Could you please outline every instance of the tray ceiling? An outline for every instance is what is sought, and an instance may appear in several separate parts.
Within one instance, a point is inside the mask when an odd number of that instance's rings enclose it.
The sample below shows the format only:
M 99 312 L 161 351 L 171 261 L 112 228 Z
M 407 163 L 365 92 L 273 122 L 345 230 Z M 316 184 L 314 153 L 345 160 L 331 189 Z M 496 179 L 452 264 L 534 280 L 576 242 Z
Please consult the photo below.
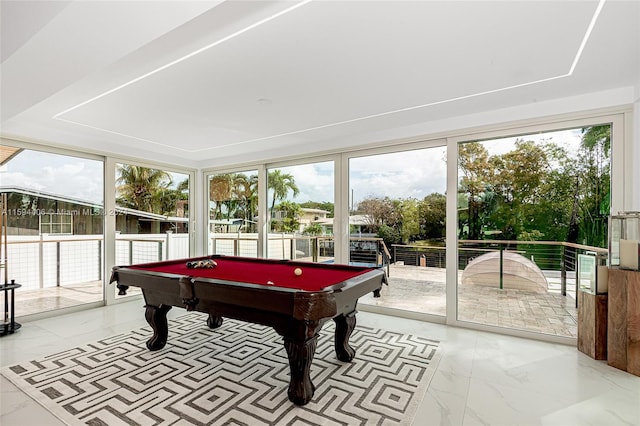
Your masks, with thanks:
M 325 150 L 334 147 L 356 145 L 366 135 L 442 119 L 574 95 L 638 85 L 640 7 L 637 2 L 558 1 L 550 2 L 424 1 L 350 1 L 82 2 L 2 2 L 2 127 L 3 135 L 47 141 L 62 145 L 195 166 Z

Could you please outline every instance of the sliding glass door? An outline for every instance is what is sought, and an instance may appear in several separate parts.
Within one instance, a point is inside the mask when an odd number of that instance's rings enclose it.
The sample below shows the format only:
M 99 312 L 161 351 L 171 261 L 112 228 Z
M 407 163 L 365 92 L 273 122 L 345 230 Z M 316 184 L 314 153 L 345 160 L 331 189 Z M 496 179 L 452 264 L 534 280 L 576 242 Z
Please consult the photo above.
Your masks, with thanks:
M 458 145 L 458 220 L 457 225 L 459 278 L 457 284 L 458 320 L 480 324 L 573 338 L 577 337 L 577 296 L 581 255 L 591 257 L 594 264 L 607 258 L 607 225 L 611 207 L 611 124 L 603 123 L 563 130 L 522 134 L 517 136 L 465 141 Z
M 267 257 L 274 259 L 293 259 L 301 261 L 330 263 L 334 261 L 334 241 L 333 236 L 334 214 L 334 161 L 322 161 L 313 163 L 268 167 L 267 172 L 268 222 Z
M 388 272 L 389 286 L 384 286 L 381 298 L 365 297 L 360 302 L 372 306 L 407 311 L 414 313 L 444 316 L 446 312 L 446 270 L 445 229 L 446 207 L 446 147 L 437 146 L 417 149 L 351 157 L 349 161 L 349 229 L 349 260 L 352 264 L 382 267 Z
M 190 175 L 158 168 L 154 168 L 128 163 L 117 163 L 115 172 L 115 265 L 127 265 L 183 258 L 190 256 L 189 203 Z M 138 288 L 131 288 L 126 292 L 129 296 L 141 293 Z
M 258 181 L 258 170 L 243 170 L 231 172 L 211 174 L 206 177 L 208 198 L 207 203 L 207 215 L 208 219 L 207 236 L 207 254 L 215 254 L 254 257 L 260 257 L 258 227 L 259 217 L 258 204 L 259 200 Z
M 104 255 L 103 232 L 103 161 L 98 158 L 73 156 L 39 151 L 16 146 L 2 145 L 0 149 L 0 192 L 6 200 L 7 226 L 2 249 L 3 272 L 2 279 L 13 280 L 22 286 L 16 293 L 16 315 L 21 316 L 103 301 L 103 265 Z

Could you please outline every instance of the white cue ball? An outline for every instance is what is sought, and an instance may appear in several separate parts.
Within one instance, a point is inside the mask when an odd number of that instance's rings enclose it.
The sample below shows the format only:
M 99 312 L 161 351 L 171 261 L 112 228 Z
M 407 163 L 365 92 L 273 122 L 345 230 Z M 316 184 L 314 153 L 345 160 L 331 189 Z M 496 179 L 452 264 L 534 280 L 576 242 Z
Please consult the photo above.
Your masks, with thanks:
M 301 268 L 298 268 L 294 269 L 294 274 L 297 276 L 301 276 L 302 274 L 302 270 Z

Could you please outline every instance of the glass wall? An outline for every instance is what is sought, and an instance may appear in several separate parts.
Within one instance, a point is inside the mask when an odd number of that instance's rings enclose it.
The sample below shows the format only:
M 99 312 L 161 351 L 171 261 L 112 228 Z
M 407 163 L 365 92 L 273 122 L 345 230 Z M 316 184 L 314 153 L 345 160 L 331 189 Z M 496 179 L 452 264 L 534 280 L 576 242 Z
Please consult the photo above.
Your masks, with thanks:
M 16 315 L 21 316 L 103 301 L 102 273 L 104 255 L 103 234 L 104 219 L 103 210 L 103 160 L 50 153 L 5 145 L 0 147 L 0 191 L 6 198 L 7 227 L 6 232 L 6 249 L 2 247 L 3 279 L 13 280 L 22 286 L 16 293 Z
M 576 337 L 576 291 L 579 275 L 577 261 L 582 255 L 595 256 L 600 263 L 606 255 L 607 219 L 612 206 L 619 210 L 624 204 L 620 185 L 624 163 L 622 136 L 621 115 L 562 123 L 565 130 L 555 131 L 553 122 L 524 128 L 517 133 L 498 130 L 466 136 L 345 152 L 326 162 L 257 164 L 253 169 L 227 174 L 207 175 L 209 231 L 209 252 L 324 262 L 338 261 L 384 268 L 391 284 L 383 288 L 381 298 L 365 297 L 359 303 L 365 309 L 483 329 L 498 327 L 510 334 L 544 334 L 553 341 Z M 258 209 L 255 194 L 266 194 Z M 621 164 L 611 176 L 611 163 Z
M 295 259 L 300 261 L 323 262 L 334 262 L 333 224 L 334 212 L 334 161 L 325 161 L 298 165 L 268 168 L 267 173 L 268 213 L 268 222 L 267 257 L 275 259 Z
M 583 255 L 606 258 L 608 216 L 611 203 L 611 124 L 603 124 L 496 139 L 466 141 L 458 146 L 458 220 L 457 224 L 458 252 L 457 316 L 461 321 L 575 338 L 577 333 L 578 256 Z
M 258 170 L 246 170 L 237 172 L 216 174 L 207 176 L 208 200 L 208 254 L 217 254 L 250 257 L 260 257 L 258 231 L 258 203 L 259 199 L 258 186 Z
M 349 158 L 350 240 L 349 255 L 350 263 L 360 265 L 373 265 L 386 269 L 390 285 L 382 289 L 382 298 L 367 296 L 360 301 L 365 304 L 404 310 L 424 314 L 444 316 L 446 312 L 446 273 L 445 228 L 446 206 L 446 147 L 440 146 L 413 150 Z
M 115 261 L 118 266 L 161 261 L 171 259 L 188 258 L 190 253 L 189 214 L 189 175 L 165 170 L 124 163 L 117 163 L 116 168 L 115 192 L 116 196 L 115 207 L 116 228 L 115 243 Z M 127 295 L 137 294 L 141 291 L 137 288 L 129 288 Z

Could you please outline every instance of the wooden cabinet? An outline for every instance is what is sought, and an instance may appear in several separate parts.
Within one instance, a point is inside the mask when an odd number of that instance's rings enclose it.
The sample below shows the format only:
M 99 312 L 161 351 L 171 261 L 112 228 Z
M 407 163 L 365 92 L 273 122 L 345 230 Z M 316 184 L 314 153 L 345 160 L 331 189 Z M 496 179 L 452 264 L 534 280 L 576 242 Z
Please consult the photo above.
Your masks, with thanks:
M 629 372 L 640 377 L 640 271 L 616 269 L 610 269 L 608 281 L 608 313 L 607 336 L 607 357 L 609 365 Z

